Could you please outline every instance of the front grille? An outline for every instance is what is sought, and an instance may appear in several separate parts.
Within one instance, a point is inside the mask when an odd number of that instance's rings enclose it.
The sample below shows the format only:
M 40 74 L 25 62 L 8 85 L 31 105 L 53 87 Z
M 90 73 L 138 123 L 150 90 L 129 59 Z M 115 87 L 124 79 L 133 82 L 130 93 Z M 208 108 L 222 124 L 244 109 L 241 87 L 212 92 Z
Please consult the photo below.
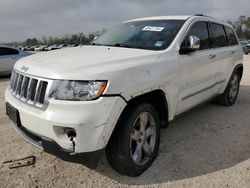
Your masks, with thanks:
M 10 87 L 12 95 L 13 95 L 18 99 L 30 105 L 34 105 L 34 106 L 42 108 L 44 106 L 46 98 L 46 92 L 48 88 L 49 81 L 44 79 L 26 75 L 21 74 L 15 71 L 13 71 L 11 76 Z

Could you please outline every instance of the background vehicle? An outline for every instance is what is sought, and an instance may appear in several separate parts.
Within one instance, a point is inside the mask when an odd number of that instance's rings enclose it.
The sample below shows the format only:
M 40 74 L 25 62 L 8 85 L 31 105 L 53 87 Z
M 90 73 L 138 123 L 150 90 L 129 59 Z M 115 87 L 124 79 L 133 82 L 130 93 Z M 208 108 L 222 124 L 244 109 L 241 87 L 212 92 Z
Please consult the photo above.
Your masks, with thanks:
M 56 45 L 49 46 L 46 48 L 45 49 L 46 51 L 55 50 L 61 49 L 66 47 L 69 45 L 63 44 L 54 44 Z
M 49 46 L 47 45 L 40 45 L 39 47 L 35 48 L 35 51 L 45 51 L 45 49 Z
M 250 54 L 250 43 L 246 40 L 244 41 L 240 41 L 240 43 L 243 49 L 243 52 L 247 55 L 249 52 Z
M 17 46 L 19 47 L 15 47 L 18 49 L 24 51 L 24 47 L 22 46 Z
M 125 22 L 115 27 L 95 40 L 89 45 L 73 48 L 66 48 L 48 53 L 39 53 L 21 60 L 15 65 L 10 84 L 5 93 L 6 103 L 6 111 L 13 125 L 20 134 L 34 145 L 65 160 L 80 162 L 88 155 L 88 159 L 97 162 L 101 152 L 105 149 L 108 160 L 113 168 L 120 173 L 135 176 L 142 174 L 154 161 L 158 153 L 160 141 L 160 127 L 164 128 L 178 115 L 204 102 L 214 99 L 219 105 L 232 106 L 236 101 L 243 72 L 243 52 L 232 26 L 220 20 L 205 16 L 198 16 L 179 16 L 144 18 Z
M 25 46 L 24 49 L 24 51 L 28 51 L 31 47 L 32 46 Z
M 55 49 L 61 49 L 69 46 L 66 44 L 62 44 L 58 45 Z
M 0 75 L 3 75 L 10 74 L 16 61 L 17 61 L 22 58 L 27 56 L 31 55 L 30 53 L 14 48 L 6 46 L 0 45 Z
M 79 44 L 70 44 L 69 47 L 75 47 L 79 46 Z
M 36 51 L 34 50 L 40 46 L 38 45 L 34 45 L 36 46 L 32 46 L 27 50 L 30 51 Z

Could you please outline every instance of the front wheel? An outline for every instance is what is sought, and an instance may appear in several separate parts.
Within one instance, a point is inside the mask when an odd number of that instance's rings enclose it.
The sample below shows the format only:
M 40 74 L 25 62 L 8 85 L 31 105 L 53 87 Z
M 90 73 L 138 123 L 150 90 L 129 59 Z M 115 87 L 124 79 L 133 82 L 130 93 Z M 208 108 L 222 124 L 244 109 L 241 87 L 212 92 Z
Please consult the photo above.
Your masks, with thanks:
M 151 104 L 145 103 L 144 104 L 129 106 L 124 115 L 121 119 L 117 126 L 118 126 L 113 134 L 109 143 L 106 149 L 107 158 L 109 162 L 114 169 L 120 173 L 125 174 L 129 176 L 138 176 L 144 172 L 151 165 L 155 159 L 158 153 L 160 137 L 160 121 L 156 109 Z
M 223 94 L 220 95 L 216 100 L 217 103 L 226 106 L 230 106 L 234 104 L 237 98 L 240 86 L 240 75 L 238 71 L 236 71 L 238 70 L 234 71 L 229 81 L 228 85 Z

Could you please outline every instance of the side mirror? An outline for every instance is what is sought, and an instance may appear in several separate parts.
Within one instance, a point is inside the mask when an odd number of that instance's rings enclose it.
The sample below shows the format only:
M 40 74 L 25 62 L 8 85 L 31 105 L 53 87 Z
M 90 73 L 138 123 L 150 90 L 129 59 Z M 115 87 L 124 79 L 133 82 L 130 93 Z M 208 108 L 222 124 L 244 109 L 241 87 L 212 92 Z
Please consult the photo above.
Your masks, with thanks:
M 182 44 L 180 50 L 180 54 L 185 54 L 189 53 L 194 52 L 200 49 L 200 39 L 197 37 L 193 35 L 189 36 L 188 40 L 185 40 Z

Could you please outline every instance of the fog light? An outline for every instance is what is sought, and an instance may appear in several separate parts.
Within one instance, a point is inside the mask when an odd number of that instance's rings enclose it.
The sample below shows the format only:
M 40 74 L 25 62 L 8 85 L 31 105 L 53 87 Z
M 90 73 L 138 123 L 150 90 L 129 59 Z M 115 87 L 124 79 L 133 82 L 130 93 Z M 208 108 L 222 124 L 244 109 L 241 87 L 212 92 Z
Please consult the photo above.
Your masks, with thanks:
M 58 137 L 58 138 L 62 139 L 66 139 L 66 141 L 69 137 L 70 138 L 71 142 L 73 138 L 76 137 L 76 132 L 74 128 L 67 127 L 55 126 L 53 128 L 55 133 Z

